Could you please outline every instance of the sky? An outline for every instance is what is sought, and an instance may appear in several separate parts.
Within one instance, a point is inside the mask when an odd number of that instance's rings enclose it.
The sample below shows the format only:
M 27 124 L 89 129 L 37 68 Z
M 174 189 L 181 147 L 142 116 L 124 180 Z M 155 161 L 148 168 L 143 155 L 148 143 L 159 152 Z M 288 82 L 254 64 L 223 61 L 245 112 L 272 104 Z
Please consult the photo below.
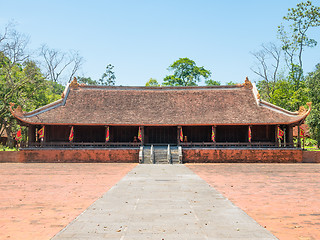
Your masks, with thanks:
M 254 59 L 251 52 L 261 50 L 261 44 L 272 42 L 280 42 L 277 38 L 277 27 L 283 21 L 282 17 L 286 15 L 289 8 L 294 7 L 301 1 L 293 0 L 270 0 L 266 1 L 248 0 L 193 0 L 131 0 L 103 1 L 93 0 L 89 1 L 71 0 L 32 0 L 26 1 L 18 0 L 12 1 L 0 0 L 0 33 L 9 21 L 15 21 L 17 31 L 30 36 L 30 49 L 37 49 L 43 44 L 47 44 L 51 48 L 67 51 L 72 50 L 78 51 L 85 61 L 77 75 L 99 79 L 109 63 L 113 65 L 116 77 L 116 85 L 133 86 L 143 86 L 151 78 L 155 78 L 160 83 L 166 75 L 172 74 L 168 69 L 169 65 L 180 58 L 188 57 L 196 62 L 197 66 L 202 66 L 212 72 L 212 79 L 223 84 L 231 81 L 243 83 L 247 75 L 252 82 L 259 80 L 250 68 L 254 66 Z M 317 47 L 305 50 L 304 55 L 304 72 L 314 71 L 316 63 L 320 63 L 320 43 Z M 320 41 L 320 29 L 310 31 L 310 36 Z

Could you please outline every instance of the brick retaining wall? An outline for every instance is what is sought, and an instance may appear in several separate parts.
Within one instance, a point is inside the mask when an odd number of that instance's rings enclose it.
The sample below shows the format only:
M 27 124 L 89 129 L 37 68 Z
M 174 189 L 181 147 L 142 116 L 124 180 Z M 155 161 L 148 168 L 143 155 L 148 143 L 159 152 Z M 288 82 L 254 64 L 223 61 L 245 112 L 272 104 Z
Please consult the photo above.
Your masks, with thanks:
M 297 162 L 312 163 L 320 163 L 320 151 L 305 151 L 294 149 L 214 149 L 183 149 L 183 163 L 218 163 L 235 162 L 256 163 L 260 162 L 269 163 L 293 163 Z M 16 152 L 12 151 L 0 151 L 0 163 L 7 162 L 129 162 L 138 163 L 138 159 L 139 149 L 64 149 L 56 150 L 42 149 L 40 150 L 24 150 Z
M 292 149 L 183 149 L 183 162 L 186 163 L 298 163 L 302 162 L 302 150 Z
M 138 163 L 139 149 L 59 149 L 61 150 L 53 149 L 52 150 L 46 149 L 42 150 L 24 150 L 20 151 L 19 162 L 62 162 L 110 162 L 136 163 Z
M 15 151 L 0 151 L 0 163 L 13 162 L 18 162 L 18 160 L 19 152 Z
M 303 162 L 306 163 L 320 163 L 320 151 L 303 151 Z

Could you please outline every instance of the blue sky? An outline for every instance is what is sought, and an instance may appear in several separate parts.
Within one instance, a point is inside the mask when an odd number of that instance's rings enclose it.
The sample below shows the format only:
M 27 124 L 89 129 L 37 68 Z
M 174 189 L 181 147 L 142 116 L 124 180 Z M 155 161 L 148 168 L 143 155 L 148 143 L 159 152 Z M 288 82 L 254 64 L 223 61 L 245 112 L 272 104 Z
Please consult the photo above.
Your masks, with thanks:
M 23 1 L 19 0 L 11 1 L 0 0 L 1 11 L 0 20 L 0 31 L 11 19 L 17 23 L 17 30 L 31 36 L 30 48 L 36 49 L 42 44 L 46 43 L 49 47 L 66 51 L 70 49 L 77 50 L 85 60 L 79 75 L 99 79 L 105 70 L 105 66 L 110 63 L 115 66 L 116 84 L 136 86 L 144 85 L 152 77 L 161 82 L 164 77 L 170 73 L 167 69 L 169 65 L 179 58 L 187 57 L 195 61 L 198 66 L 203 66 L 212 72 L 212 79 L 225 83 L 230 81 L 242 83 L 247 75 L 252 81 L 259 80 L 250 69 L 254 64 L 254 60 L 250 52 L 260 49 L 261 43 L 277 42 L 277 26 L 282 22 L 282 18 L 290 7 L 295 7 L 299 1 L 293 0 L 270 0 L 266 1 L 248 0 L 237 1 L 233 0 L 219 0 L 203 1 L 177 0 L 145 1 L 141 0 L 91 1 L 57 0 L 53 1 L 35 0 Z M 320 44 L 315 48 L 306 50 L 304 54 L 304 64 L 306 72 L 314 70 L 315 65 L 320 62 Z M 310 32 L 310 36 L 315 38 L 320 42 L 320 30 Z

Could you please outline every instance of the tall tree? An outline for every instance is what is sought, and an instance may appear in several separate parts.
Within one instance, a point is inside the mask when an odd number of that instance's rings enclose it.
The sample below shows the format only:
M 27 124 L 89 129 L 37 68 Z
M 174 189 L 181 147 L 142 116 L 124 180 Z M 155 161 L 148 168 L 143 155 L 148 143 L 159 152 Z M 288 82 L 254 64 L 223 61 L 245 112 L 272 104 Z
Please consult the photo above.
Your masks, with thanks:
M 278 28 L 279 37 L 282 42 L 282 49 L 284 50 L 287 64 L 291 73 L 298 69 L 298 72 L 293 80 L 294 80 L 295 88 L 297 90 L 301 81 L 303 80 L 303 57 L 302 59 L 303 52 L 306 47 L 313 47 L 317 45 L 317 41 L 313 39 L 308 37 L 307 32 L 312 28 L 320 26 L 320 7 L 313 5 L 311 1 L 307 0 L 309 1 L 298 3 L 296 8 L 292 8 L 288 9 L 288 14 L 282 18 L 288 22 L 289 26 L 286 26 L 282 23 Z
M 200 82 L 202 78 L 207 79 L 211 76 L 211 72 L 203 67 L 198 67 L 194 61 L 188 58 L 181 58 L 172 64 L 171 64 L 168 69 L 169 71 L 173 71 L 173 75 L 166 76 L 164 79 L 163 85 L 170 86 L 196 86 L 198 82 Z
M 310 114 L 307 119 L 307 122 L 310 127 L 312 137 L 318 142 L 318 147 L 319 149 L 320 141 L 320 64 L 318 64 L 315 71 L 310 73 L 307 77 L 307 82 L 306 80 L 309 90 L 309 95 L 310 99 L 312 102 L 312 110 Z
M 60 85 L 54 84 L 50 81 L 45 80 L 40 70 L 34 61 L 33 62 L 27 52 L 28 39 L 29 38 L 11 28 L 5 30 L 5 34 L 1 35 L 0 48 L 0 126 L 0 130 L 5 129 L 8 134 L 9 142 L 9 146 L 13 144 L 12 134 L 16 129 L 16 123 L 10 112 L 10 102 L 12 102 L 22 106 L 22 110 L 29 111 L 55 100 L 61 96 L 53 93 L 52 90 L 61 91 Z
M 110 64 L 109 63 L 106 67 L 106 71 L 103 74 L 101 78 L 100 80 L 99 78 L 99 85 L 115 86 L 113 85 L 115 85 L 115 81 L 116 77 L 114 72 L 113 70 L 114 66 Z

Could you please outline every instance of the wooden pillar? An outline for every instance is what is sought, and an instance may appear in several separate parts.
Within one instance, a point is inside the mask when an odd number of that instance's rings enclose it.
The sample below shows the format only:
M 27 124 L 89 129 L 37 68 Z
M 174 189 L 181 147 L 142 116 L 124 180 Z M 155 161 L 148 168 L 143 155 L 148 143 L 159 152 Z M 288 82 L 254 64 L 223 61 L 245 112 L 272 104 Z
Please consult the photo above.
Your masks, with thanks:
M 287 128 L 288 142 L 291 148 L 292 146 L 293 148 L 293 126 L 291 125 L 290 124 Z
M 299 148 L 301 148 L 301 143 L 300 130 L 300 125 L 298 125 L 297 139 L 298 137 L 297 146 Z
M 286 130 L 287 130 L 285 126 L 283 130 L 284 132 L 284 136 L 283 137 L 284 143 L 284 147 L 286 147 L 286 143 L 287 139 L 285 138 L 287 137 L 286 134 L 287 136 Z
M 47 142 L 50 138 L 48 137 L 49 127 L 51 126 L 45 126 L 44 131 L 44 135 L 43 142 Z
M 33 143 L 34 143 L 36 139 L 35 138 L 35 132 L 36 130 L 34 125 L 29 125 L 27 129 L 28 133 L 28 146 Z
M 141 145 L 143 146 L 145 142 L 145 135 L 144 126 L 140 126 L 142 139 L 141 141 Z
M 181 126 L 177 126 L 177 145 L 181 145 L 180 138 L 180 132 L 182 127 Z

